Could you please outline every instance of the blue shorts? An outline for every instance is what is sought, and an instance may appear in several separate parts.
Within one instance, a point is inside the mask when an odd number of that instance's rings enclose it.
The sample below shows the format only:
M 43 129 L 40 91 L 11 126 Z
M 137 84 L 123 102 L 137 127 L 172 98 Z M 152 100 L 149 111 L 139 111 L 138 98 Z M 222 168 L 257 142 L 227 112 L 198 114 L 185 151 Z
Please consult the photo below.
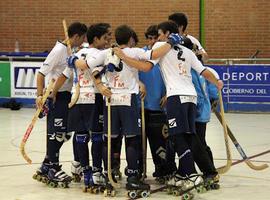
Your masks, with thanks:
M 196 133 L 195 125 L 196 111 L 196 104 L 189 102 L 185 103 L 181 103 L 180 97 L 178 95 L 176 96 L 171 96 L 167 98 L 167 102 L 166 106 L 167 110 L 168 125 L 169 129 L 169 135 L 173 135 L 182 133 L 193 134 L 191 133 Z
M 71 99 L 71 93 L 66 91 L 64 92 L 58 92 L 56 96 L 56 100 L 54 104 L 51 106 L 49 106 L 53 108 L 50 108 L 47 118 L 47 132 L 48 134 L 59 133 L 66 133 L 67 131 L 68 114 L 69 108 L 68 110 L 68 105 Z
M 138 106 L 137 99 L 135 94 L 132 94 L 131 99 L 131 106 L 111 106 L 111 134 L 115 136 L 120 135 L 118 134 L 129 135 L 139 135 L 141 134 L 140 129 L 140 118 Z M 107 108 L 105 100 L 104 102 L 104 133 L 107 134 L 107 115 Z

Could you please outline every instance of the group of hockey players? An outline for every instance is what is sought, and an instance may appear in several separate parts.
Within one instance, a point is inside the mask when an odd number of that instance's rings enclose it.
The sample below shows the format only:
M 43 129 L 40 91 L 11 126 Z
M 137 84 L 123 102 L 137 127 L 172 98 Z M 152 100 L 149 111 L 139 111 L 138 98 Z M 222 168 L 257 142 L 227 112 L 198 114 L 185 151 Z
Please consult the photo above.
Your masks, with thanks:
M 142 113 L 145 118 L 145 131 L 149 144 L 155 169 L 153 175 L 159 183 L 167 185 L 175 194 L 206 183 L 217 184 L 218 180 L 218 174 L 214 165 L 212 153 L 205 140 L 206 125 L 210 118 L 211 108 L 210 101 L 218 100 L 217 91 L 223 87 L 223 83 L 213 71 L 203 65 L 203 61 L 207 59 L 207 54 L 196 38 L 184 33 L 188 23 L 186 15 L 182 13 L 174 13 L 165 21 L 157 25 L 151 25 L 144 34 L 149 44 L 143 48 L 137 48 L 138 37 L 133 29 L 126 25 L 117 26 L 114 33 L 115 45 L 112 45 L 112 31 L 109 23 L 100 23 L 92 24 L 87 28 L 84 24 L 77 22 L 71 24 L 68 28 L 68 39 L 56 44 L 44 62 L 37 77 L 37 95 L 36 104 L 38 108 L 43 108 L 41 116 L 47 115 L 47 141 L 46 154 L 42 164 L 33 177 L 54 187 L 58 185 L 67 187 L 72 180 L 78 182 L 83 179 L 84 191 L 90 190 L 95 193 L 99 191 L 113 191 L 114 189 L 108 177 L 108 156 L 111 156 L 113 181 L 122 176 L 120 169 L 120 156 L 123 137 L 125 141 L 125 149 L 127 165 L 123 173 L 127 176 L 126 190 L 137 192 L 130 197 L 135 197 L 146 191 L 143 196 L 148 196 L 151 186 L 144 181 L 143 172 L 143 164 L 144 160 L 142 144 Z M 74 160 L 71 165 L 72 177 L 62 170 L 59 161 L 60 147 L 73 136 Z M 54 80 L 54 87 L 46 103 L 42 105 L 43 94 L 46 87 L 45 80 L 49 81 Z M 74 96 L 76 80 L 81 87 L 76 104 L 69 108 L 72 92 Z M 111 138 L 111 155 L 108 155 L 108 124 L 110 124 Z M 91 140 L 91 154 L 92 164 L 90 164 L 88 144 Z M 68 42 L 75 52 L 69 55 Z M 108 122 L 108 106 L 111 117 Z M 141 109 L 141 100 L 144 104 L 144 110 Z M 195 162 L 201 172 L 196 171 Z M 178 159 L 174 159 L 177 153 Z

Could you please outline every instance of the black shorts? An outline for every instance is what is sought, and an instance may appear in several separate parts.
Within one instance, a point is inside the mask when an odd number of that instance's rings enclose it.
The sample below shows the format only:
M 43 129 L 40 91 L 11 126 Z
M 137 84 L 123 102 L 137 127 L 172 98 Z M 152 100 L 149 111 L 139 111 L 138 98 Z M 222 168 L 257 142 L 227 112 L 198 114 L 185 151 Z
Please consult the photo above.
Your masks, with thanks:
M 132 94 L 131 99 L 131 106 L 111 106 L 111 134 L 115 136 L 120 134 L 127 135 L 140 135 L 140 118 L 138 106 L 137 99 L 135 94 Z M 107 134 L 107 108 L 105 100 L 104 103 L 104 133 Z
M 47 132 L 48 134 L 59 133 L 65 133 L 67 132 L 68 112 L 68 105 L 71 99 L 71 93 L 66 91 L 64 92 L 58 92 L 56 96 L 56 100 L 54 104 L 52 106 L 51 104 L 50 109 L 47 118 Z M 52 100 L 49 100 L 50 102 L 52 104 Z
M 103 123 L 101 118 L 103 118 L 102 114 L 103 110 L 103 102 L 102 95 L 100 94 L 96 94 L 95 97 L 95 104 L 76 104 L 69 110 L 68 125 L 68 132 L 75 131 L 88 131 L 90 130 L 96 132 L 102 132 L 102 123 Z
M 181 133 L 187 133 L 189 134 L 196 133 L 195 128 L 196 108 L 196 104 L 189 102 L 185 103 L 181 103 L 180 97 L 178 95 L 176 96 L 171 96 L 167 98 L 167 102 L 166 106 L 167 110 L 168 125 L 169 129 L 169 135 L 173 135 Z

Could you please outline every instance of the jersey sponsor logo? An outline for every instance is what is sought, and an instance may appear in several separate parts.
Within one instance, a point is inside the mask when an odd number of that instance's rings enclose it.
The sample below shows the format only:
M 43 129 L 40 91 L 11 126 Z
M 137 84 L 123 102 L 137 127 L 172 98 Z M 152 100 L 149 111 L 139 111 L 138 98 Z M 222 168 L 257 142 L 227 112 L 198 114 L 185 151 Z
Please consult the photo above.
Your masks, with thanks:
M 16 67 L 14 68 L 15 78 L 14 83 L 15 89 L 35 89 L 36 87 L 36 78 L 38 73 L 39 67 Z
M 177 127 L 176 118 L 173 118 L 168 120 L 169 128 L 172 128 Z
M 54 126 L 60 127 L 63 126 L 63 119 L 59 118 L 55 118 L 54 121 Z

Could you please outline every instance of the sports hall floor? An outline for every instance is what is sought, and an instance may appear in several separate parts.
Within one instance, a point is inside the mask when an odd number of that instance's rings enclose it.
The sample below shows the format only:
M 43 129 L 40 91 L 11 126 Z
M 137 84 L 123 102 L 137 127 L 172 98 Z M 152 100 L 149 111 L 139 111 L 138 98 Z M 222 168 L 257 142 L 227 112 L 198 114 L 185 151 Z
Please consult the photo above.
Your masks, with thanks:
M 38 121 L 28 140 L 26 147 L 26 151 L 33 160 L 33 165 L 26 164 L 19 151 L 19 145 L 29 123 L 34 113 L 34 109 L 24 108 L 18 111 L 12 111 L 8 109 L 0 108 L 0 181 L 0 200 L 47 200 L 51 199 L 58 200 L 70 200 L 109 199 L 101 195 L 97 195 L 86 193 L 82 193 L 80 184 L 71 184 L 70 188 L 66 189 L 56 188 L 50 188 L 43 184 L 32 179 L 33 174 L 43 159 L 45 148 L 45 120 Z M 221 176 L 221 189 L 216 191 L 212 191 L 202 194 L 196 194 L 194 199 L 203 200 L 270 200 L 270 168 L 260 171 L 255 171 L 251 169 L 243 162 L 238 162 L 241 157 L 231 141 L 230 144 L 234 164 L 226 174 Z M 270 114 L 246 114 L 226 113 L 225 115 L 227 122 L 233 133 L 249 157 L 252 157 L 252 162 L 257 165 L 264 163 L 270 164 Z M 223 131 L 221 126 L 213 114 L 212 119 L 208 126 L 207 139 L 213 151 L 216 165 L 218 167 L 226 164 L 226 159 Z M 62 148 L 60 157 L 63 165 L 63 169 L 70 174 L 70 162 L 72 159 L 72 148 L 70 140 Z M 180 197 L 169 196 L 164 192 L 155 192 L 148 199 L 180 199 Z M 149 182 L 154 183 L 152 176 L 153 166 L 150 154 L 148 149 L 148 158 L 147 162 L 148 166 L 147 173 Z M 122 181 L 122 189 L 118 190 L 117 196 L 113 199 L 128 199 L 124 189 L 124 181 Z M 126 164 L 124 151 L 122 153 L 122 171 Z M 151 189 L 156 189 L 161 186 L 154 184 Z

